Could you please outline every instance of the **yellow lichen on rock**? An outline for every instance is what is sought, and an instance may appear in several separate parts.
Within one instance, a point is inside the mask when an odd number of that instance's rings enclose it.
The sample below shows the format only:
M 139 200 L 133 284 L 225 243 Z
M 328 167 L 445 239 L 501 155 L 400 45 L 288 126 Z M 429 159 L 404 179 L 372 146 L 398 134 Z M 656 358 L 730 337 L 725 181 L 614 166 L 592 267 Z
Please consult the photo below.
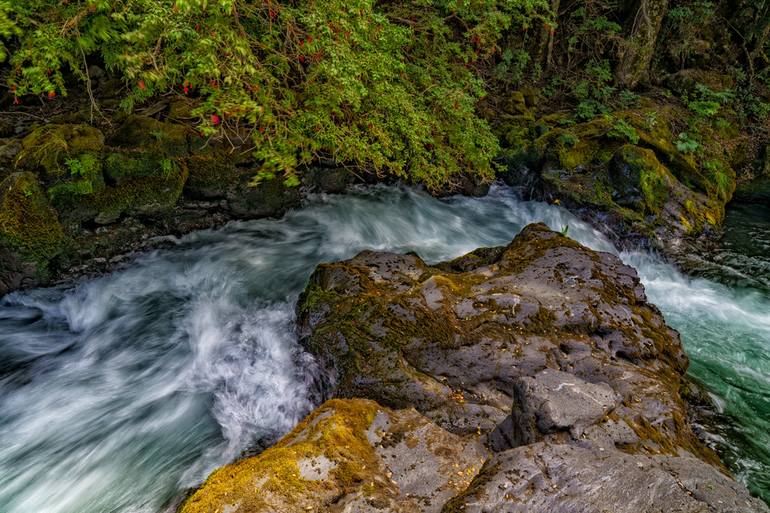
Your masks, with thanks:
M 207 481 L 181 508 L 181 513 L 283 513 L 313 511 L 369 511 L 381 509 L 395 513 L 437 513 L 447 500 L 466 489 L 489 454 L 477 439 L 457 436 L 442 429 L 413 409 L 391 410 L 367 399 L 330 400 L 314 412 L 274 447 L 257 456 L 243 460 L 214 472 Z M 414 479 L 415 468 L 420 468 L 421 479 Z

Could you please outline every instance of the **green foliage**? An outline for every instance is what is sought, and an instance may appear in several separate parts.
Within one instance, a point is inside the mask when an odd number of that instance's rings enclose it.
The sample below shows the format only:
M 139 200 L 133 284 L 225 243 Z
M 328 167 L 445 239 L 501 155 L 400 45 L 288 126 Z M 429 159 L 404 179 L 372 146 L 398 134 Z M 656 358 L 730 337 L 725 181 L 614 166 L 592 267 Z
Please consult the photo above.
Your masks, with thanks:
M 728 104 L 735 98 L 735 94 L 729 90 L 717 92 L 712 90 L 703 84 L 696 84 L 695 98 L 691 99 L 687 97 L 682 98 L 690 110 L 694 112 L 697 116 L 704 117 L 714 117 L 719 113 L 722 106 Z
M 696 152 L 700 149 L 700 144 L 689 135 L 685 131 L 679 134 L 678 138 L 675 142 L 676 147 L 679 152 L 686 154 L 692 154 Z
M 596 61 L 589 62 L 585 70 L 585 79 L 576 83 L 572 90 L 572 95 L 578 102 L 575 112 L 576 117 L 581 120 L 588 120 L 600 115 L 608 114 L 610 110 L 608 103 L 616 89 L 612 85 L 613 78 L 609 61 L 604 60 L 600 62 Z
M 658 113 L 653 110 L 645 112 L 645 127 L 648 131 L 652 131 L 657 127 L 658 123 Z
M 65 160 L 65 164 L 69 170 L 71 177 L 88 177 L 93 175 L 95 170 L 99 168 L 100 163 L 94 154 L 84 154 L 78 158 Z
M 714 184 L 716 194 L 723 201 L 728 201 L 734 185 L 734 180 L 727 171 L 723 163 L 719 161 L 706 161 L 703 166 L 708 173 L 712 183 Z
M 675 59 L 677 66 L 684 68 L 697 47 L 699 41 L 703 40 L 703 32 L 709 29 L 709 24 L 717 17 L 716 2 L 705 0 L 682 0 L 668 10 L 661 39 L 666 41 L 666 52 Z
M 196 98 L 201 134 L 214 137 L 227 132 L 251 132 L 262 177 L 283 175 L 288 184 L 297 184 L 296 170 L 321 156 L 440 188 L 459 173 L 470 172 L 488 178 L 493 175 L 492 160 L 500 148 L 488 125 L 475 114 L 475 104 L 484 94 L 483 82 L 474 74 L 473 65 L 494 60 L 502 53 L 500 73 L 519 77 L 529 58 L 519 51 L 502 52 L 500 42 L 506 30 L 525 28 L 548 17 L 548 0 L 413 0 L 409 2 L 377 3 L 373 0 L 284 1 L 208 0 L 84 0 L 64 2 L 53 0 L 0 0 L 0 36 L 10 48 L 8 85 L 17 96 L 67 94 L 67 76 L 85 81 L 89 58 L 103 62 L 111 72 L 123 78 L 129 88 L 122 104 L 128 111 L 155 96 L 173 91 Z
M 616 139 L 628 141 L 633 144 L 638 144 L 640 137 L 636 129 L 626 121 L 622 119 L 615 119 L 610 130 L 606 136 Z
M 558 138 L 560 143 L 566 147 L 572 147 L 576 146 L 579 141 L 578 137 L 573 134 L 568 132 L 563 132 L 565 133 L 560 134 Z

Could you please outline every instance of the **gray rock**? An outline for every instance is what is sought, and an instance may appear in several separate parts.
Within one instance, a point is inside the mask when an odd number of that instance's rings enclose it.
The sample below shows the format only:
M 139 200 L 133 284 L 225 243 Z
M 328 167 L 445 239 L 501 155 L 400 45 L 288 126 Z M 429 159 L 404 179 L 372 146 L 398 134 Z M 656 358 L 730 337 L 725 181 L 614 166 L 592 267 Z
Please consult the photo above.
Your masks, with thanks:
M 490 433 L 490 447 L 503 449 L 546 436 L 564 436 L 611 446 L 615 443 L 662 451 L 678 445 L 697 453 L 704 450 L 684 421 L 687 412 L 677 390 L 688 363 L 676 333 L 666 325 L 658 309 L 647 303 L 643 288 L 634 270 L 612 255 L 594 252 L 538 224 L 526 228 L 508 247 L 478 250 L 450 262 L 428 267 L 417 255 L 364 252 L 349 261 L 318 266 L 299 304 L 300 341 L 318 358 L 331 380 L 330 395 L 371 398 L 392 408 L 414 407 L 446 429 L 459 434 Z M 577 384 L 559 388 L 565 382 Z
M 619 402 L 616 393 L 605 383 L 595 384 L 589 383 L 569 373 L 547 369 L 531 377 L 520 377 L 514 385 L 514 397 L 513 416 L 515 433 L 514 438 L 520 445 L 534 442 L 544 435 L 560 431 L 569 431 L 573 437 L 577 438 L 581 436 L 586 428 L 601 421 Z
M 466 492 L 446 505 L 443 513 L 708 513 L 764 513 L 769 511 L 765 504 L 749 495 L 746 489 L 713 467 L 685 452 L 677 456 L 653 456 L 626 453 L 613 449 L 591 448 L 541 442 L 500 453 L 491 458 Z

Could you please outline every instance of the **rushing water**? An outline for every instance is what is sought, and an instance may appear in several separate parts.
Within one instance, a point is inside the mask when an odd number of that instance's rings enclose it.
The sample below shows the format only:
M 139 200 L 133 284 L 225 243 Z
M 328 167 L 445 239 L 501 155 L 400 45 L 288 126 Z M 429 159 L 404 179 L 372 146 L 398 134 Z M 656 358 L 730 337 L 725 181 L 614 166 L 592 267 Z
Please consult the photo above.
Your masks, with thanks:
M 365 248 L 417 252 L 429 261 L 447 260 L 480 246 L 506 244 L 524 225 L 541 220 L 556 230 L 568 226 L 570 236 L 596 249 L 614 250 L 600 234 L 561 209 L 540 203 L 518 201 L 509 189 L 495 188 L 486 199 L 456 198 L 440 201 L 413 190 L 379 187 L 344 196 L 318 196 L 304 209 L 288 214 L 284 219 L 233 223 L 221 230 L 195 233 L 180 240 L 175 248 L 146 255 L 126 269 L 69 289 L 44 289 L 12 294 L 0 300 L 0 511 L 10 513 L 156 513 L 216 467 L 285 433 L 314 406 L 314 361 L 300 349 L 293 331 L 294 303 L 316 263 L 347 258 Z M 733 427 L 714 434 L 714 440 L 742 479 L 770 498 L 770 301 L 766 296 L 700 279 L 691 281 L 651 256 L 625 253 L 623 259 L 638 267 L 651 297 L 680 331 L 693 361 L 692 374 L 708 385 Z

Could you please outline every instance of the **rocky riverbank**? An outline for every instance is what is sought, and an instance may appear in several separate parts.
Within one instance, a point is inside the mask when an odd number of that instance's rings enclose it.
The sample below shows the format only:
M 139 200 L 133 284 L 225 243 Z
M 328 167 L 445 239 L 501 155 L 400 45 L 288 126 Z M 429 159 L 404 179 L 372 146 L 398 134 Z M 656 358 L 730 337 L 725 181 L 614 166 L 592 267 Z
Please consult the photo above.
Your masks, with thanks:
M 330 400 L 271 449 L 216 471 L 180 508 L 183 513 L 225 511 L 231 512 L 350 511 L 638 512 L 671 511 L 765 512 L 769 510 L 732 479 L 716 457 L 693 433 L 683 397 L 692 393 L 684 375 L 688 365 L 676 332 L 668 327 L 657 309 L 648 302 L 635 271 L 611 255 L 592 251 L 541 225 L 530 225 L 507 247 L 481 249 L 450 262 L 428 267 L 417 255 L 364 252 L 349 261 L 320 265 L 297 306 L 301 341 L 325 369 L 326 382 L 319 386 Z
M 343 168 L 319 165 L 303 172 L 301 187 L 286 187 L 280 179 L 251 183 L 257 173 L 251 154 L 245 146 L 204 141 L 188 124 L 144 116 L 130 116 L 112 127 L 99 128 L 83 123 L 47 123 L 36 127 L 23 124 L 14 129 L 22 134 L 0 140 L 0 296 L 15 289 L 45 285 L 78 276 L 98 274 L 113 269 L 137 253 L 169 244 L 176 236 L 196 230 L 220 226 L 230 220 L 281 216 L 290 208 L 298 207 L 308 192 L 341 192 L 358 178 Z
M 96 123 L 87 114 L 88 103 L 83 98 L 64 101 L 57 115 L 52 105 L 0 117 L 0 295 L 19 288 L 42 286 L 82 275 L 107 272 L 137 253 L 169 243 L 176 236 L 196 230 L 220 226 L 230 220 L 278 216 L 299 205 L 309 191 L 342 192 L 351 184 L 395 179 L 358 169 L 354 170 L 323 159 L 297 173 L 301 184 L 288 186 L 280 178 L 257 180 L 262 164 L 254 155 L 246 133 L 211 139 L 203 138 L 189 119 L 194 102 L 186 99 L 165 99 L 135 115 L 115 114 Z M 587 122 L 575 123 L 569 112 L 554 112 L 554 106 L 530 88 L 489 99 L 481 108 L 504 148 L 499 160 L 501 180 L 521 188 L 524 197 L 563 205 L 608 235 L 618 247 L 653 248 L 680 264 L 720 234 L 726 207 L 738 185 L 769 168 L 761 151 L 732 124 L 706 123 L 700 157 L 674 143 L 678 120 L 687 116 L 687 109 L 653 93 L 639 99 L 638 107 Z M 434 194 L 484 194 L 489 184 L 463 174 Z M 671 84 L 685 95 L 700 83 L 684 74 Z M 43 123 L 32 123 L 37 115 L 45 115 Z M 718 89 L 721 83 L 712 77 L 711 86 Z

